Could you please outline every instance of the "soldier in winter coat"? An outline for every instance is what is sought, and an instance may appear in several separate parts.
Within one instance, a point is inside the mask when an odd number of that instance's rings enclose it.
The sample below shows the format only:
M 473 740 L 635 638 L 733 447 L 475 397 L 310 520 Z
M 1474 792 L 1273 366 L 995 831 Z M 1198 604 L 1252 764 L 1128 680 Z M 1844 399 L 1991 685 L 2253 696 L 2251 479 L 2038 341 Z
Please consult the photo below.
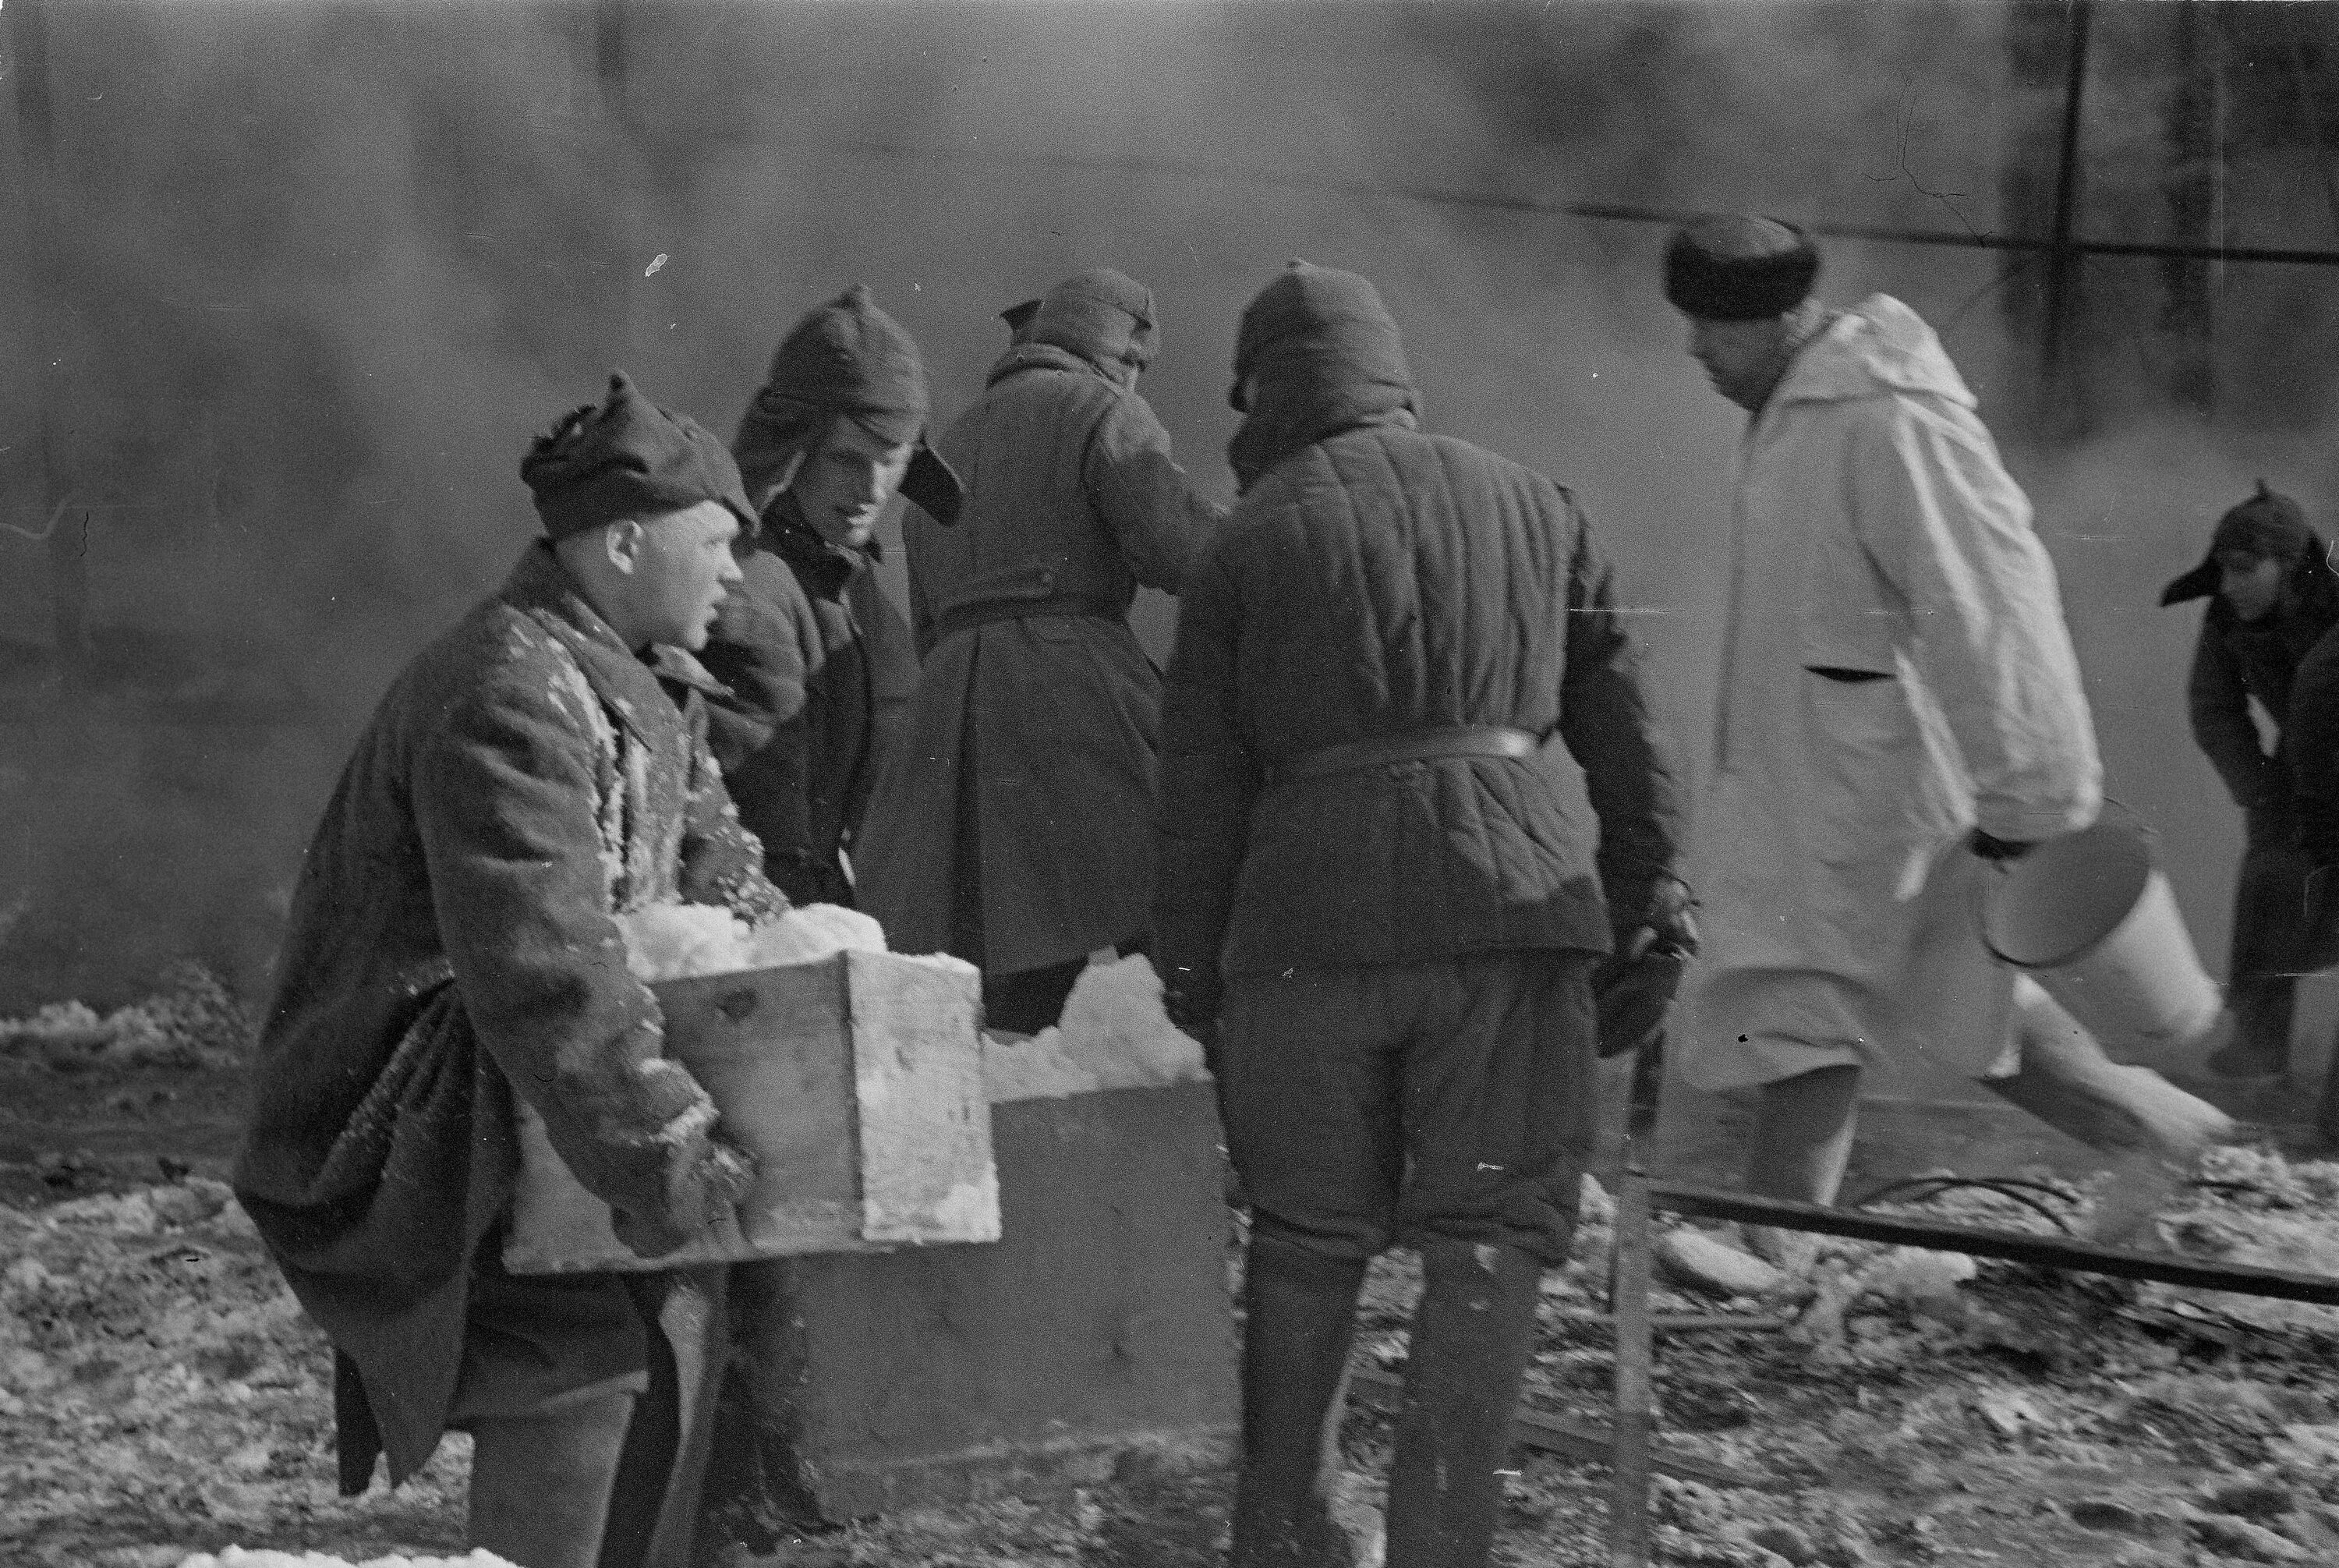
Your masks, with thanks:
M 1888 295 L 1833 312 L 1810 296 L 1820 259 L 1801 231 L 1767 218 L 1706 219 L 1677 232 L 1666 253 L 1666 297 L 1692 321 L 1692 349 L 1719 391 L 1752 415 L 1741 449 L 1713 758 L 1696 832 L 1705 946 L 1678 1040 L 1684 1076 L 1704 1089 L 1760 1088 L 1747 1186 L 1768 1196 L 1832 1202 L 1850 1147 L 1860 1068 L 1895 1054 L 1975 1080 L 2087 1141 L 2137 1163 L 2097 1222 L 2106 1239 L 2147 1218 L 2175 1168 L 2231 1124 L 2144 1069 L 2117 1067 L 2039 987 L 1995 961 L 1975 930 L 1971 907 L 1989 864 L 2093 823 L 2101 804 L 2098 754 L 2049 559 L 1962 381 L 1926 323 Z
M 2227 994 L 2237 1029 L 2235 1040 L 2207 1060 L 2213 1072 L 2235 1078 L 2277 1077 L 2287 1071 L 2297 976 L 2339 963 L 2339 895 L 2316 869 L 2339 865 L 2339 581 L 2295 501 L 2260 487 L 2257 494 L 2228 510 L 2216 525 L 2208 558 L 2163 593 L 2163 606 L 2208 597 L 2187 685 L 2192 732 L 2245 815 L 2246 848 L 2236 883 Z M 2275 739 L 2269 753 L 2251 712 L 2253 701 L 2272 724 Z
M 1100 269 L 1059 283 L 1023 321 L 1007 312 L 1016 340 L 992 370 L 986 392 L 942 438 L 941 453 L 967 486 L 958 523 L 912 513 L 904 518 L 913 626 L 924 658 L 905 742 L 880 782 L 857 862 L 865 906 L 903 951 L 948 951 L 981 967 L 991 1022 L 1029 1033 L 1053 1022 L 1089 954 L 1109 947 L 1132 951 L 1147 931 L 1160 681 L 1125 619 L 1140 582 L 1175 593 L 1221 517 L 1171 459 L 1169 437 L 1134 388 L 1160 338 L 1151 293 L 1120 273 Z
M 1260 291 L 1240 321 L 1233 405 L 1247 415 L 1229 449 L 1242 498 L 1187 580 L 1167 694 L 1155 953 L 1175 1020 L 1214 1042 L 1228 1146 L 1253 1213 L 1247 1260 L 1243 1463 L 1233 1531 L 1236 1564 L 1347 1563 L 1350 1547 L 1328 1515 L 1339 1398 L 1358 1290 L 1370 1257 L 1399 1238 L 1420 1248 L 1426 1287 L 1415 1319 L 1388 1502 L 1387 1561 L 1413 1568 L 1486 1561 L 1516 1385 L 1531 1346 L 1541 1269 L 1566 1258 L 1594 1122 L 1593 972 L 1606 953 L 1693 939 L 1675 863 L 1677 788 L 1602 560 L 1575 501 L 1548 479 L 1457 439 L 1423 434 L 1396 327 L 1364 278 L 1298 263 Z
M 783 340 L 735 439 L 734 454 L 764 528 L 744 560 L 745 579 L 726 601 L 705 655 L 707 666 L 730 690 L 713 703 L 709 737 L 745 822 L 764 844 L 767 874 L 796 902 L 855 903 L 847 867 L 876 777 L 898 740 L 918 675 L 909 627 L 876 580 L 877 519 L 899 487 L 945 518 L 956 510 L 956 482 L 923 443 L 929 399 L 922 362 L 911 337 L 858 285 L 803 318 Z
M 234 1184 L 298 1297 L 335 1344 L 342 1488 L 361 1493 L 385 1449 L 393 1484 L 423 1465 L 449 1425 L 475 1435 L 469 1541 L 528 1568 L 681 1562 L 695 1506 L 689 1435 L 703 1428 L 725 1282 L 721 1270 L 515 1277 L 499 1264 L 517 1161 L 515 1103 L 534 1107 L 584 1187 L 612 1205 L 627 1245 L 652 1258 L 682 1246 L 745 1191 L 753 1171 L 722 1139 L 712 1100 L 684 1068 L 663 1058 L 657 1001 L 630 973 L 613 914 L 676 899 L 727 905 L 751 916 L 782 910 L 704 744 L 706 675 L 693 657 L 736 569 L 732 537 L 755 524 L 729 455 L 708 432 L 651 407 L 620 374 L 602 408 L 578 409 L 535 446 L 522 468 L 545 529 L 500 589 L 406 667 L 360 741 L 305 859 L 262 1044 L 254 1110 Z

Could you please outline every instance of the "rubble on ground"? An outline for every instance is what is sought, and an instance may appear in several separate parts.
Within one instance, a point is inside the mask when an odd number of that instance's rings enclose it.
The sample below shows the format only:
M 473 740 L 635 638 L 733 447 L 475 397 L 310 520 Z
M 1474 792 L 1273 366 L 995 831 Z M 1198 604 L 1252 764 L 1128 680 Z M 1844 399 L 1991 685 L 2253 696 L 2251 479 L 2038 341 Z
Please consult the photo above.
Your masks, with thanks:
M 1721 1297 L 1662 1279 L 1653 1292 L 1658 1443 L 1683 1473 L 1659 1475 L 1650 1497 L 1656 1563 L 1720 1568 L 2052 1562 L 2081 1568 L 2214 1568 L 2232 1563 L 2339 1563 L 2339 1330 L 2326 1309 L 2051 1272 L 1961 1255 L 1822 1238 L 1809 1271 L 1761 1296 Z M 180 1179 L 93 1195 L 49 1185 L 0 1213 L 0 1562 L 34 1568 L 178 1568 L 192 1553 L 221 1554 L 201 1568 L 261 1568 L 260 1552 L 323 1554 L 304 1566 L 460 1557 L 467 1441 L 456 1435 L 408 1486 L 342 1500 L 335 1492 L 328 1346 L 300 1312 L 224 1186 L 182 1171 Z M 855 1568 L 1218 1568 L 1231 1490 L 1224 1472 L 1185 1472 L 1137 1456 L 1106 1483 L 1053 1496 L 900 1514 L 800 1543 L 795 1561 Z M 2240 1148 L 2219 1151 L 2156 1229 L 2181 1250 L 2339 1273 L 2339 1168 Z M 1537 1352 L 1525 1384 L 1528 1412 L 1598 1435 L 1608 1423 L 1614 1366 L 1605 1295 L 1615 1205 L 1587 1178 L 1572 1257 L 1545 1277 Z M 1498 1563 L 1573 1568 L 1604 1563 L 1606 1469 L 1597 1457 L 1523 1449 L 1506 1487 Z M 2041 1176 L 2036 1208 L 1988 1189 L 1949 1188 L 1896 1211 L 2012 1229 L 2084 1224 L 2089 1193 Z M 1357 1356 L 1387 1375 L 1402 1374 L 1419 1269 L 1402 1251 L 1374 1265 L 1361 1307 Z M 1393 1434 L 1387 1400 L 1359 1395 L 1344 1431 L 1355 1510 L 1377 1504 Z M 93 1109 L 113 1090 L 93 1074 L 84 1080 Z

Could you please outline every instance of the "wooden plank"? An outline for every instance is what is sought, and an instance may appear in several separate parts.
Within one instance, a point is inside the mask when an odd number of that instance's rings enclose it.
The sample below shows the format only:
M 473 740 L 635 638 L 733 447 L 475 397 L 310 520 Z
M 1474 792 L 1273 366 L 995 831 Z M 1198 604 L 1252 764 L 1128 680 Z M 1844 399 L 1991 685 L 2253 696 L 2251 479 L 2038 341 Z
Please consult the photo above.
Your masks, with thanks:
M 858 1117 L 864 1238 L 873 1243 L 930 1244 L 997 1241 L 1001 1235 L 998 1175 L 993 1162 L 991 1117 L 977 1025 L 980 978 L 974 968 L 952 959 L 857 952 L 845 954 Z
M 1647 1501 L 1651 1470 L 1652 1352 L 1648 1300 L 1653 1264 L 1648 1178 L 1634 1165 L 1622 1173 L 1616 1202 L 1613 1309 L 1615 1331 L 1614 1434 L 1609 1525 L 1611 1568 L 1646 1568 L 1649 1547 Z

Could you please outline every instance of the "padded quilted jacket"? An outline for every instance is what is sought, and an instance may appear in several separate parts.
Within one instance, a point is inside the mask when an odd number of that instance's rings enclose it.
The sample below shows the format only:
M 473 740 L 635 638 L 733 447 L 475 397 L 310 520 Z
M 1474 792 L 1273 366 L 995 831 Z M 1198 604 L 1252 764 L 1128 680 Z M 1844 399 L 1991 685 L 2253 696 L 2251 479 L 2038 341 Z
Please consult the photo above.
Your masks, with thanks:
M 1550 479 L 1456 439 L 1420 433 L 1396 374 L 1345 380 L 1294 356 L 1296 385 L 1262 384 L 1237 454 L 1247 493 L 1186 584 L 1165 705 L 1156 953 L 1168 983 L 1191 1014 L 1214 1013 L 1222 975 L 1418 961 L 1502 949 L 1611 950 L 1613 932 L 1639 923 L 1656 882 L 1674 869 L 1682 812 L 1676 770 L 1644 695 L 1635 646 L 1613 605 L 1611 580 L 1578 505 Z M 1454 725 L 1507 726 L 1545 738 L 1535 754 L 1405 761 L 1271 784 L 1272 769 L 1323 747 Z

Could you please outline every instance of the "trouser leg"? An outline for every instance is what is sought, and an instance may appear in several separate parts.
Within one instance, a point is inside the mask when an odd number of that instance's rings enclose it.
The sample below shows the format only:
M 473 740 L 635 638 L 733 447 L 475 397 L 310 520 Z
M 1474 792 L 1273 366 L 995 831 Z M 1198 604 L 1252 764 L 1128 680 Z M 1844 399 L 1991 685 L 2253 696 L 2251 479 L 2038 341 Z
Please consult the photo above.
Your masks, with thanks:
M 1818 1204 L 1833 1203 L 1848 1165 L 1856 1126 L 1859 1069 L 1850 1065 L 1819 1069 L 1762 1086 L 1752 1136 L 1746 1179 L 1748 1190 L 1756 1195 Z
M 2114 1245 L 2145 1228 L 2192 1173 L 2203 1150 L 2235 1136 L 2238 1129 L 2228 1115 L 2146 1068 L 2115 1063 L 2068 1012 L 2034 984 L 2024 983 L 2016 991 L 2020 1067 L 2010 1078 L 1984 1080 L 1995 1093 L 2110 1158 L 2114 1169 L 2090 1218 L 2088 1230 L 2096 1240 Z
M 1500 1474 L 1507 1455 L 1519 1381 L 1532 1352 L 1542 1261 L 1522 1248 L 1433 1238 L 1421 1246 L 1426 1287 L 1412 1326 L 1403 1408 L 1398 1420 L 1387 1510 L 1387 1562 L 1391 1568 L 1478 1568 L 1487 1561 L 1501 1497 Z
M 609 1523 L 598 1568 L 688 1568 L 711 1446 L 714 1414 L 728 1353 L 727 1267 L 714 1267 L 635 1277 L 627 1281 L 637 1309 L 650 1327 L 649 1384 L 626 1440 L 609 1508 Z
M 1341 1467 L 1338 1437 L 1357 1298 L 1367 1267 L 1367 1260 L 1328 1256 L 1255 1227 L 1247 1251 L 1242 1376 L 1242 1460 L 1233 1518 L 1234 1568 L 1345 1568 L 1350 1560 L 1348 1542 L 1332 1518 L 1330 1504 Z
M 474 1438 L 467 1540 L 471 1550 L 487 1550 L 523 1568 L 595 1568 L 600 1559 L 609 1506 L 637 1396 L 630 1389 L 587 1396 L 546 1413 L 479 1417 L 471 1423 Z
M 1387 1512 L 1389 1568 L 1482 1568 L 1494 1538 L 1519 1380 L 1532 1353 L 1542 1268 L 1565 1261 L 1572 1240 L 1580 1180 L 1596 1133 L 1595 1022 L 1588 956 L 1553 952 L 1493 955 L 1457 962 L 1430 984 L 1405 1057 L 1406 1142 L 1413 1162 L 1400 1206 L 1403 1231 L 1421 1250 L 1425 1289 L 1413 1321 Z
M 2228 971 L 2227 1000 L 2235 1028 L 2234 1040 L 2209 1056 L 2207 1066 L 2217 1076 L 2232 1078 L 2270 1077 L 2286 1072 L 2295 1016 L 2296 979 L 2308 933 L 2307 878 L 2311 866 L 2295 847 L 2285 824 L 2252 814 L 2248 844 L 2236 879 Z

